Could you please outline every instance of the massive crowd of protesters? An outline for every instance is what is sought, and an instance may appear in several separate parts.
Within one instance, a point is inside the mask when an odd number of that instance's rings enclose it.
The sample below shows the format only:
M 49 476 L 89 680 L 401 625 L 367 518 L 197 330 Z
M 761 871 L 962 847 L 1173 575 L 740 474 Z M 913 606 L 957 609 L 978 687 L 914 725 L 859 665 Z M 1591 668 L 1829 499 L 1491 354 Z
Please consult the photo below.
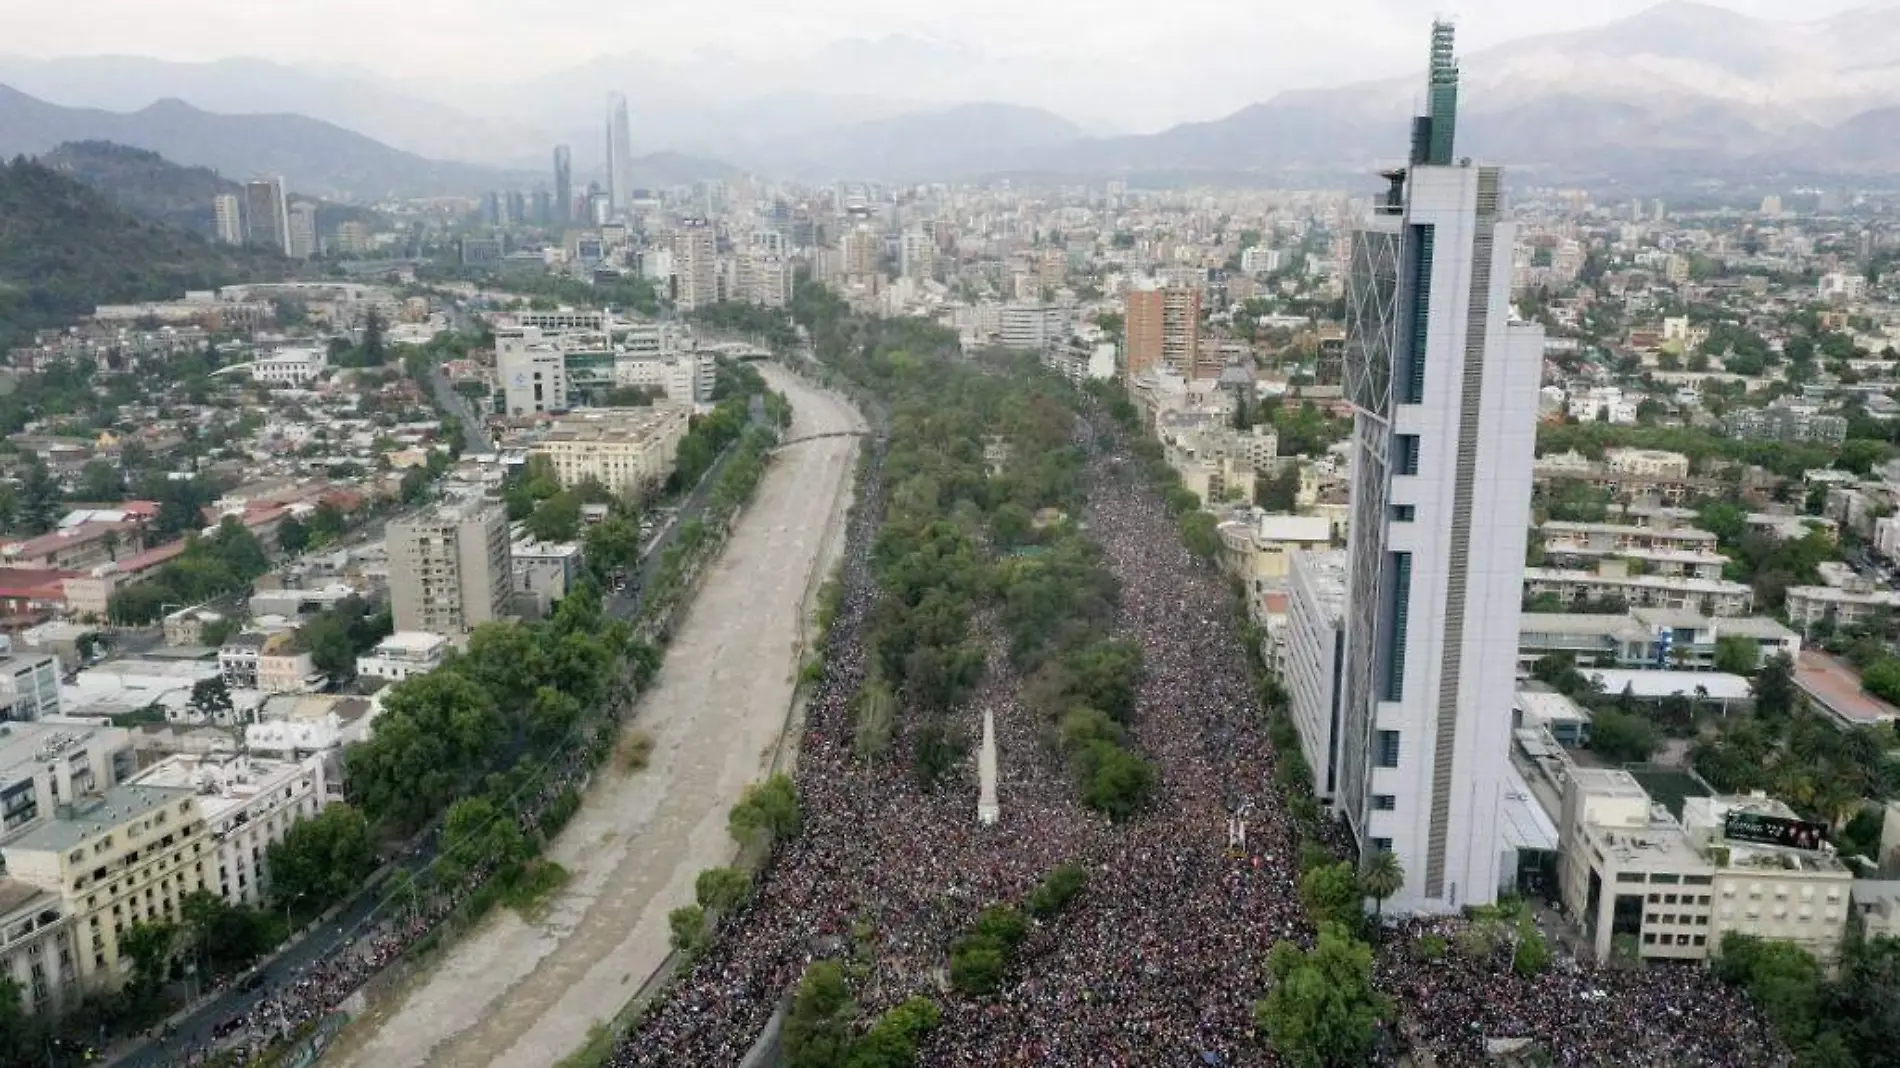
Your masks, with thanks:
M 958 726 L 975 739 L 984 709 L 994 712 L 1000 758 L 1000 822 L 978 824 L 974 775 L 926 792 L 909 771 L 902 746 L 889 761 L 867 764 L 854 757 L 851 705 L 868 667 L 863 639 L 876 598 L 869 555 L 882 498 L 876 475 L 866 479 L 846 543 L 841 610 L 828 635 L 827 670 L 809 698 L 797 772 L 804 827 L 762 870 L 754 899 L 657 999 L 609 1059 L 614 1068 L 739 1065 L 814 959 L 847 955 L 867 965 L 857 996 L 866 1017 L 920 993 L 940 1002 L 944 1021 L 923 1043 L 924 1064 L 963 1066 L 1117 1066 L 1274 1063 L 1253 1019 L 1267 980 L 1263 959 L 1276 940 L 1312 940 L 1298 894 L 1302 833 L 1272 783 L 1272 758 L 1224 580 L 1181 548 L 1172 519 L 1105 438 L 1090 460 L 1091 502 L 1083 520 L 1121 584 L 1117 630 L 1141 643 L 1145 668 L 1132 741 L 1155 765 L 1161 785 L 1148 812 L 1120 827 L 1083 808 L 1038 715 L 1026 708 L 994 627 L 979 619 L 991 667 Z M 1562 1065 L 1707 1065 L 1725 1068 L 1786 1063 L 1745 999 L 1696 969 L 1586 969 L 1563 957 L 1543 976 L 1517 977 L 1505 963 L 1417 955 L 1407 949 L 1426 931 L 1454 931 L 1458 920 L 1399 923 L 1382 937 L 1376 976 L 1399 1009 L 1384 1054 L 1405 1045 L 1446 1066 L 1481 1062 L 1487 1039 L 1527 1037 Z M 1050 869 L 1068 861 L 1086 866 L 1092 878 L 1078 903 L 1030 935 L 1001 994 L 985 1001 L 952 995 L 944 978 L 951 943 L 985 905 L 1022 901 Z M 454 906 L 436 898 L 421 909 L 389 914 L 336 955 L 282 984 L 238 1022 L 251 1042 L 326 1014 Z
M 995 713 L 1000 758 L 1000 822 L 978 825 L 974 777 L 924 793 L 899 759 L 868 768 L 854 758 L 850 705 L 867 667 L 860 640 L 874 600 L 865 530 L 854 530 L 847 555 L 845 607 L 831 634 L 827 676 L 811 697 L 797 775 L 806 826 L 764 870 L 756 901 L 648 1012 L 610 1060 L 615 1067 L 739 1064 L 813 959 L 844 955 L 869 965 L 858 999 L 866 1017 L 919 993 L 941 1003 L 944 1022 L 923 1043 L 922 1063 L 936 1066 L 1108 1066 L 1271 1063 L 1273 1057 L 1254 1028 L 1254 1005 L 1265 989 L 1264 955 L 1279 939 L 1312 940 L 1298 894 L 1301 833 L 1271 783 L 1272 760 L 1224 580 L 1181 549 L 1172 519 L 1107 447 L 1091 460 L 1092 501 L 1084 522 L 1121 584 L 1118 630 L 1141 643 L 1146 670 L 1134 723 L 1134 742 L 1156 765 L 1162 784 L 1150 811 L 1121 828 L 1084 809 L 994 640 L 989 672 L 960 725 L 975 737 L 985 708 Z M 1487 1038 L 1528 1038 L 1561 1065 L 1770 1065 L 1784 1062 L 1746 1000 L 1698 970 L 1611 971 L 1581 968 L 1564 957 L 1550 973 L 1524 979 L 1502 962 L 1417 958 L 1406 949 L 1427 928 L 1410 923 L 1383 938 L 1377 976 L 1399 1008 L 1382 1056 L 1407 1045 L 1446 1065 L 1483 1061 Z M 1077 905 L 1031 935 L 1004 991 L 989 1001 L 950 994 L 944 974 L 951 943 L 984 905 L 1020 901 L 1051 867 L 1070 860 L 1087 866 L 1092 880 Z

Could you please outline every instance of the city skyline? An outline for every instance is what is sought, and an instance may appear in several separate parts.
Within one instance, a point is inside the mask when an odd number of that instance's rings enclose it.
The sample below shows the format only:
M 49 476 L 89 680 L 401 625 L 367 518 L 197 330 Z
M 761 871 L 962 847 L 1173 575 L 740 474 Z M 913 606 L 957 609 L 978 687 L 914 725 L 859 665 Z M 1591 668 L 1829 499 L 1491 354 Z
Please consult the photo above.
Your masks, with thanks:
M 966 100 L 999 100 L 1047 107 L 1091 126 L 1129 132 L 1218 115 L 1289 89 L 1325 87 L 1410 73 L 1409 27 L 1441 10 L 1418 0 L 1356 0 L 1350 9 L 1317 12 L 1281 2 L 1248 24 L 1212 36 L 1203 30 L 1227 13 L 1205 0 L 1196 0 L 1165 28 L 1127 17 L 1105 17 L 1070 0 L 1047 0 L 1029 5 L 982 2 L 947 12 L 889 10 L 857 0 L 825 0 L 819 11 L 741 10 L 709 30 L 702 21 L 617 13 L 594 0 L 582 0 L 575 14 L 598 28 L 599 53 L 577 55 L 565 27 L 518 18 L 519 0 L 486 0 L 454 9 L 465 21 L 444 27 L 443 12 L 428 4 L 388 10 L 360 0 L 325 0 L 290 13 L 257 11 L 218 0 L 186 0 L 159 19 L 121 0 L 94 2 L 15 15 L 7 50 L 34 59 L 122 54 L 193 63 L 255 56 L 320 72 L 373 78 L 419 96 L 447 97 L 492 85 L 467 80 L 468 59 L 505 45 L 515 64 L 501 82 L 518 83 L 626 60 L 630 92 L 641 71 L 671 64 L 710 75 L 706 93 L 736 98 L 807 89 L 803 75 L 812 67 L 855 61 L 888 67 L 858 92 L 880 95 L 882 76 L 932 64 L 963 73 L 902 87 L 921 104 Z M 1658 5 L 1630 0 L 1585 9 L 1517 6 L 1482 0 L 1456 13 L 1469 26 L 1467 54 L 1519 38 L 1599 25 Z M 1756 18 L 1805 22 L 1865 6 L 1852 0 L 1719 0 L 1714 6 Z M 385 26 L 344 59 L 315 43 L 338 22 L 362 19 Z M 1189 69 L 1193 79 L 1129 78 L 1130 70 Z M 287 32 L 285 20 L 308 23 L 309 32 Z M 221 32 L 207 36 L 198 28 L 215 21 Z

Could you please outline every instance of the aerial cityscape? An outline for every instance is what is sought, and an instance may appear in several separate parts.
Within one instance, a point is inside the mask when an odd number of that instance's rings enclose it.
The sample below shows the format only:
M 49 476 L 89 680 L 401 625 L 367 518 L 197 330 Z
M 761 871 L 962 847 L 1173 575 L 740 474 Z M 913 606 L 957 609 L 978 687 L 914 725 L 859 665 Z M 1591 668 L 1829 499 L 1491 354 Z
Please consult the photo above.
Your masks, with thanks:
M 1323 12 L 1197 7 L 1135 17 L 1056 0 L 918 13 L 830 0 L 792 16 L 744 1 L 717 20 L 575 2 L 586 36 L 515 0 L 378 12 L 351 0 L 313 0 L 282 13 L 86 0 L 24 16 L 0 46 L 0 1068 L 808 1068 L 1530 1066 L 1877 1068 L 1900 1046 L 1900 5 L 1753 0 L 1559 10 L 1481 2 L 1455 20 L 1407 0 Z

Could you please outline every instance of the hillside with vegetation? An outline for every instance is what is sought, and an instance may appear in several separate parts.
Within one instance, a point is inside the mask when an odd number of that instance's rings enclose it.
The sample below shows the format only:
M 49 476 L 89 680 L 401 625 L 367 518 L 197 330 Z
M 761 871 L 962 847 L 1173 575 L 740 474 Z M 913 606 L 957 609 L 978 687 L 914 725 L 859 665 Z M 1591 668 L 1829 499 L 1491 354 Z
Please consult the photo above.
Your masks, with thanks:
M 210 239 L 216 236 L 214 199 L 221 194 L 241 195 L 243 186 L 208 167 L 181 165 L 155 152 L 107 141 L 66 142 L 39 157 L 40 162 L 85 184 L 127 210 L 146 219 L 190 231 Z M 313 203 L 318 206 L 318 231 L 329 235 L 343 222 L 360 221 L 380 228 L 388 221 L 374 210 L 331 203 L 291 192 L 290 204 Z
M 284 277 L 289 265 L 280 256 L 217 245 L 184 230 L 144 220 L 84 184 L 37 161 L 18 159 L 0 166 L 0 351 L 30 340 L 35 330 L 66 325 L 88 314 L 97 304 L 175 298 L 188 289 L 205 289 L 241 281 Z

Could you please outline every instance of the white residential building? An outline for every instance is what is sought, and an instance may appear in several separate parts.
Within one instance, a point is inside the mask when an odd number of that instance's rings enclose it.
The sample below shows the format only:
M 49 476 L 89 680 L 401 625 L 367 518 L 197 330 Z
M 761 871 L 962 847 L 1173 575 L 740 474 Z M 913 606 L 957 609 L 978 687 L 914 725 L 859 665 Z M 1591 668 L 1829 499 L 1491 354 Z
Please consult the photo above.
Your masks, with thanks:
M 155 764 L 131 781 L 141 786 L 190 789 L 197 794 L 199 808 L 216 853 L 202 860 L 206 889 L 214 889 L 230 904 L 256 906 L 266 901 L 269 879 L 267 849 L 284 838 L 293 824 L 320 812 L 326 797 L 322 761 L 292 762 L 259 759 L 233 754 L 177 755 Z
M 1428 115 L 1419 122 L 1412 161 L 1353 239 L 1348 291 L 1347 381 L 1355 416 L 1346 681 L 1336 804 L 1366 849 L 1395 851 L 1405 874 L 1404 887 L 1388 907 L 1404 912 L 1444 913 L 1495 900 L 1502 878 L 1499 817 L 1507 776 L 1513 677 L 1543 343 L 1542 327 L 1511 322 L 1509 307 L 1516 226 L 1501 215 L 1501 171 L 1454 160 L 1457 78 L 1450 25 L 1434 26 Z
M 58 658 L 52 654 L 15 649 L 11 636 L 0 635 L 0 721 L 32 721 L 59 714 L 61 709 L 59 689 L 60 675 Z
M 1280 676 L 1287 691 L 1289 712 L 1299 731 L 1302 746 L 1319 797 L 1330 801 L 1338 787 L 1338 731 L 1343 696 L 1347 557 L 1343 551 L 1293 552 L 1289 581 L 1289 604 L 1280 663 Z
M 358 676 L 397 682 L 432 671 L 442 663 L 450 648 L 449 640 L 441 635 L 429 632 L 399 631 L 389 635 L 369 652 L 358 657 L 356 664 Z
M 497 372 L 504 394 L 504 413 L 512 418 L 566 410 L 569 402 L 564 352 L 535 326 L 496 330 Z

